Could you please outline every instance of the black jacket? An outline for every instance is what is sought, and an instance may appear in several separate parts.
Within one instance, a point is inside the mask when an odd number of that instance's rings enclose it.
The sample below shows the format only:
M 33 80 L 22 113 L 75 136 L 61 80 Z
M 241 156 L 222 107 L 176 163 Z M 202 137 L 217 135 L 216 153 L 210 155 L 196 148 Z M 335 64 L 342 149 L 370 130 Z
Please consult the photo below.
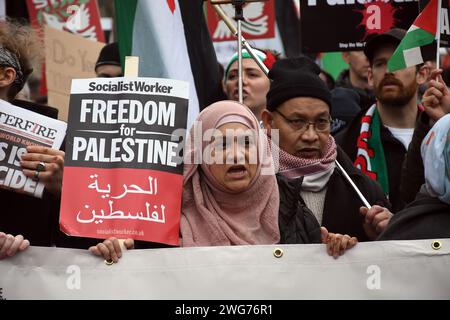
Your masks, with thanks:
M 298 244 L 321 243 L 321 237 L 320 226 L 317 220 L 312 213 L 306 206 L 300 195 L 301 186 L 303 178 L 294 179 L 290 179 L 280 175 L 276 175 L 280 196 L 279 220 L 280 236 L 280 244 Z
M 277 175 L 277 179 L 280 193 L 280 199 L 279 222 L 281 239 L 280 242 L 286 244 L 317 243 L 321 243 L 320 232 L 320 227 L 317 220 L 311 212 L 306 206 L 300 195 L 301 185 L 302 178 L 288 180 L 290 179 Z M 359 241 L 365 241 L 369 240 L 363 229 L 363 218 L 359 212 L 359 208 L 364 205 L 351 186 L 344 177 L 337 167 L 328 182 L 325 198 L 322 226 L 326 227 L 329 232 L 345 234 L 357 237 Z M 390 204 L 384 196 L 380 186 L 354 167 L 343 151 L 338 146 L 338 154 L 337 159 L 344 169 L 366 198 L 370 204 L 378 204 L 389 208 Z
M 421 154 L 421 145 L 423 140 L 431 128 L 428 116 L 424 111 L 420 116 L 415 128 L 412 140 L 408 149 L 406 158 L 403 165 L 401 177 L 401 196 L 403 201 L 407 204 L 413 202 L 421 187 L 425 182 L 423 160 Z
M 322 226 L 326 227 L 329 232 L 345 234 L 357 237 L 359 241 L 365 241 L 369 240 L 363 228 L 363 218 L 358 209 L 364 205 L 350 184 L 337 167 L 329 180 L 327 187 L 322 222 Z M 384 195 L 380 185 L 362 173 L 359 169 L 355 168 L 350 160 L 340 147 L 338 147 L 337 160 L 367 200 L 372 205 L 379 205 L 390 208 L 390 204 Z
M 389 190 L 389 200 L 392 205 L 393 212 L 397 212 L 404 208 L 405 204 L 400 193 L 402 165 L 405 159 L 407 150 L 405 148 L 402 142 L 396 139 L 389 130 L 383 125 L 381 124 L 380 135 L 385 155 L 388 172 Z M 354 119 L 347 129 L 335 136 L 336 141 L 350 158 L 353 163 L 356 160 L 357 150 L 357 141 L 361 128 L 361 119 L 368 110 L 362 110 Z M 419 112 L 418 119 L 421 113 L 421 112 Z
M 360 105 L 362 109 L 366 109 L 368 108 L 375 103 L 376 99 L 374 95 L 372 90 L 358 88 L 353 86 L 350 80 L 349 70 L 345 68 L 339 75 L 336 81 L 335 87 L 341 87 L 345 88 L 352 89 L 359 95 L 360 99 Z
M 415 201 L 410 204 L 403 210 L 394 215 L 386 228 L 377 240 L 404 240 L 427 239 L 450 238 L 450 204 L 445 203 L 436 198 L 423 193 L 419 193 Z

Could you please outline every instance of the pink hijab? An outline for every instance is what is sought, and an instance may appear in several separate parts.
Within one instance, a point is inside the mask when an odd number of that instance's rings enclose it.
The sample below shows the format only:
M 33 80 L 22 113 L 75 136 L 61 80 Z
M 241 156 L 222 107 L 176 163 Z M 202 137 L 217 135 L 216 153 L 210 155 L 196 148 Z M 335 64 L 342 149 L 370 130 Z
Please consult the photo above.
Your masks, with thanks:
M 205 148 L 210 142 L 204 142 L 198 146 L 193 143 L 195 128 L 193 125 L 188 138 L 191 143 L 186 146 L 185 157 L 183 190 L 182 211 L 180 226 L 182 241 L 182 246 L 215 246 L 238 245 L 273 244 L 278 243 L 280 238 L 278 223 L 279 195 L 275 174 L 262 174 L 262 167 L 268 165 L 273 169 L 272 161 L 265 141 L 264 152 L 260 152 L 257 171 L 247 189 L 238 193 L 230 191 L 220 184 L 212 175 L 207 164 L 192 164 L 196 154 L 202 155 Z M 265 135 L 260 130 L 257 119 L 247 107 L 235 101 L 220 101 L 209 106 L 199 114 L 197 120 L 202 126 L 198 133 L 204 134 L 207 129 L 217 128 L 226 123 L 240 123 L 257 132 L 258 139 L 265 139 Z

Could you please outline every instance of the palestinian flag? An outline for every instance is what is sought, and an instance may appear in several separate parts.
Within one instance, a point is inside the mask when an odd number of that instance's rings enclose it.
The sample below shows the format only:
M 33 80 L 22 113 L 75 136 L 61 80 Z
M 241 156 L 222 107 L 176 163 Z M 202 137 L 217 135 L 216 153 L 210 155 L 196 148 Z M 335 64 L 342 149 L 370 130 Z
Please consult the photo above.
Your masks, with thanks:
M 425 61 L 435 59 L 437 50 L 438 26 L 438 14 L 440 14 L 440 8 L 441 0 L 431 0 L 419 15 L 411 26 L 388 62 L 388 68 L 391 73 L 398 70 L 423 63 Z
M 118 39 L 121 56 L 123 62 L 126 55 L 140 56 L 139 77 L 151 77 L 166 78 L 186 81 L 190 83 L 188 123 L 188 127 L 192 124 L 200 110 L 212 103 L 225 98 L 221 88 L 221 80 L 217 60 L 204 16 L 202 0 L 115 0 L 115 7 Z

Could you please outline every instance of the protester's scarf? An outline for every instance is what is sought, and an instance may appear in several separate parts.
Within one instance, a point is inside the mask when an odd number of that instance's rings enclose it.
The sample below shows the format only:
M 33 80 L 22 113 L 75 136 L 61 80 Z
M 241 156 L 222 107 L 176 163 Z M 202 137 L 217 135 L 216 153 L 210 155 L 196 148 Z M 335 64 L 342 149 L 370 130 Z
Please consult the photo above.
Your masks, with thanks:
M 437 197 L 442 201 L 450 204 L 450 114 L 448 114 L 441 118 L 433 127 L 422 142 L 421 151 L 424 164 L 425 174 L 425 185 L 428 192 L 432 197 Z
M 240 193 L 232 192 L 220 184 L 213 176 L 207 164 L 190 164 L 200 153 L 200 156 L 211 141 L 207 141 L 199 144 L 194 143 L 196 126 L 191 129 L 189 138 L 190 144 L 186 147 L 184 173 L 182 211 L 180 226 L 182 241 L 182 246 L 203 246 L 265 244 L 271 244 L 278 243 L 280 238 L 278 223 L 279 197 L 278 188 L 272 165 L 271 175 L 261 171 L 263 164 L 272 163 L 267 147 L 258 149 L 267 151 L 261 153 L 265 158 L 259 158 L 257 172 L 247 189 Z M 241 123 L 256 132 L 258 139 L 266 139 L 265 135 L 261 133 L 257 120 L 251 111 L 243 105 L 234 101 L 222 101 L 213 104 L 202 111 L 197 119 L 202 125 L 200 133 L 202 137 L 207 129 L 217 128 L 226 123 L 235 122 Z
M 381 122 L 379 114 L 375 104 L 374 103 L 367 111 L 361 120 L 361 130 L 357 140 L 357 157 L 353 165 L 361 170 L 361 171 L 372 179 L 379 182 L 382 187 L 385 194 L 389 194 L 388 171 L 383 146 L 382 146 L 380 130 L 381 126 Z
M 330 134 L 323 157 L 316 159 L 308 159 L 295 156 L 281 149 L 275 144 L 271 142 L 272 153 L 275 160 L 278 160 L 279 166 L 278 173 L 292 179 L 300 177 L 303 177 L 302 189 L 304 190 L 316 192 L 321 191 L 327 184 L 335 168 L 335 162 L 337 155 L 337 147 L 334 139 Z

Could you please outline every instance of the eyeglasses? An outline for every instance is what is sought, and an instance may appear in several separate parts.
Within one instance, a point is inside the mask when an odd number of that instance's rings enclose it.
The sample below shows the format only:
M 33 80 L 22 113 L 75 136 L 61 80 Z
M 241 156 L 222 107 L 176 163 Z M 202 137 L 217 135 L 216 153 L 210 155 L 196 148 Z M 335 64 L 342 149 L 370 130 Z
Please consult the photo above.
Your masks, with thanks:
M 307 131 L 309 127 L 309 125 L 313 125 L 313 128 L 314 126 L 316 132 L 324 132 L 330 129 L 331 119 L 331 118 L 327 119 L 323 118 L 324 119 L 318 119 L 317 121 L 311 122 L 301 118 L 294 119 L 290 119 L 288 118 L 278 110 L 275 110 L 292 128 L 298 131 L 303 132 Z

